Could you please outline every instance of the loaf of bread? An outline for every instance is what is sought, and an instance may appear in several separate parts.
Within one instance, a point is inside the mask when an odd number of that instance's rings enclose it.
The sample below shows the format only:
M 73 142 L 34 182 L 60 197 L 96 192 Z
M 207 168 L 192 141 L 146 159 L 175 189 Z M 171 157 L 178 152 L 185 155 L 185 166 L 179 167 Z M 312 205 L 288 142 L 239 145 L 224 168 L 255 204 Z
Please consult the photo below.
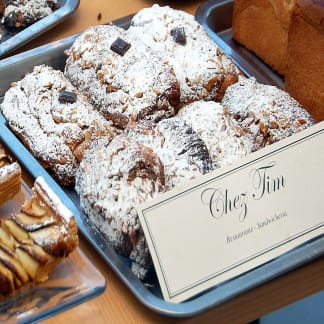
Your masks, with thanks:
M 78 231 L 76 222 L 72 213 L 64 206 L 59 198 L 49 187 L 43 178 L 40 177 L 35 180 L 32 197 L 24 202 L 19 213 L 13 213 L 7 218 L 0 218 L 0 299 L 13 294 L 18 291 L 40 282 L 47 280 L 49 275 L 57 265 L 69 255 L 78 246 Z
M 241 44 L 253 52 L 272 68 L 284 76 L 286 71 L 287 61 L 287 52 L 288 32 L 292 11 L 296 0 L 235 0 L 232 23 L 232 28 L 233 38 Z
M 291 19 L 289 36 L 288 41 L 288 62 L 285 82 L 286 90 L 305 107 L 317 122 L 324 120 L 324 0 L 297 0 Z
M 9 155 L 7 155 L 2 145 L 0 143 L 0 207 L 19 192 L 21 185 L 21 170 L 20 166 L 17 162 L 13 162 Z
M 2 16 L 5 10 L 6 5 L 7 1 L 8 0 L 0 0 L 0 17 Z

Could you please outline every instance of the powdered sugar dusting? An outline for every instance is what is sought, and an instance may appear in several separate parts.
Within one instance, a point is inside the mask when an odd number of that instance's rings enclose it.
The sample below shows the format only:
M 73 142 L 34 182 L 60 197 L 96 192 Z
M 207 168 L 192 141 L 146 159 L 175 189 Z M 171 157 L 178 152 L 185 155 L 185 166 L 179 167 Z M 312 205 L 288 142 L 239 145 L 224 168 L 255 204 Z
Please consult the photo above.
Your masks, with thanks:
M 224 107 L 219 103 L 213 102 L 197 101 L 184 107 L 179 111 L 178 116 L 181 118 L 196 131 L 205 143 L 209 151 L 214 168 L 217 168 L 232 164 L 236 160 L 240 159 L 250 153 L 252 144 L 250 142 L 248 138 L 243 135 L 240 127 L 236 125 L 236 121 L 231 119 L 228 115 L 224 114 Z
M 13 163 L 6 165 L 2 167 L 0 167 L 0 183 L 8 178 L 12 175 L 17 174 L 17 172 L 20 172 L 20 167 L 18 163 L 17 162 L 13 162 Z
M 176 117 L 163 120 L 156 124 L 152 122 L 148 121 L 140 123 L 133 129 L 129 128 L 126 132 L 138 142 L 152 149 L 160 158 L 164 166 L 166 182 L 166 188 L 170 189 L 179 184 L 211 171 L 211 162 L 208 151 L 204 143 L 194 131 L 182 120 Z
M 189 102 L 202 99 L 207 100 L 212 100 L 216 99 L 222 90 L 223 84 L 228 83 L 228 85 L 236 81 L 238 76 L 238 70 L 229 57 L 227 57 L 211 38 L 207 34 L 201 25 L 196 21 L 192 15 L 179 10 L 175 10 L 167 6 L 161 7 L 155 3 L 152 7 L 140 10 L 132 19 L 131 25 L 127 32 L 134 40 L 139 39 L 156 52 L 161 53 L 166 61 L 172 66 L 180 83 L 182 102 Z M 171 34 L 172 29 L 179 27 L 183 27 L 185 32 L 186 41 L 185 45 L 176 43 Z
M 69 56 L 66 63 L 65 72 L 67 76 L 100 112 L 111 119 L 119 128 L 125 128 L 130 118 L 141 119 L 156 113 L 162 116 L 169 116 L 174 114 L 174 107 L 178 104 L 180 95 L 178 82 L 171 68 L 157 55 L 141 42 L 134 42 L 124 29 L 109 25 L 91 27 L 79 36 L 68 51 Z M 111 51 L 110 46 L 119 37 L 132 45 L 123 56 Z
M 314 124 L 314 121 L 307 111 L 301 107 L 297 101 L 290 97 L 288 93 L 273 86 L 258 83 L 254 78 L 249 78 L 241 81 L 233 85 L 228 88 L 222 101 L 222 103 L 233 117 L 237 120 L 240 126 L 247 131 L 253 144 L 253 150 L 257 150 L 264 146 L 280 140 L 300 131 Z
M 109 144 L 104 138 L 93 143 L 85 155 L 76 176 L 76 190 L 80 196 L 80 203 L 84 212 L 105 235 L 109 243 L 120 253 L 126 256 L 140 255 L 136 261 L 143 267 L 148 269 L 148 262 L 151 266 L 151 261 L 148 249 L 138 247 L 140 239 L 144 235 L 140 225 L 135 206 L 154 197 L 160 192 L 164 192 L 164 175 L 162 163 L 152 150 L 141 145 L 126 135 L 117 135 Z
M 13 84 L 11 88 L 6 92 L 1 108 L 2 112 L 8 121 L 10 127 L 29 149 L 37 159 L 41 161 L 45 167 L 49 167 L 63 184 L 69 184 L 74 182 L 74 176 L 80 160 L 90 141 L 101 136 L 113 137 L 116 131 L 107 120 L 96 111 L 78 92 L 64 76 L 61 71 L 57 71 L 47 66 L 35 66 L 33 72 L 28 74 L 21 80 Z M 76 93 L 77 99 L 75 103 L 60 103 L 58 99 L 61 90 L 65 90 Z

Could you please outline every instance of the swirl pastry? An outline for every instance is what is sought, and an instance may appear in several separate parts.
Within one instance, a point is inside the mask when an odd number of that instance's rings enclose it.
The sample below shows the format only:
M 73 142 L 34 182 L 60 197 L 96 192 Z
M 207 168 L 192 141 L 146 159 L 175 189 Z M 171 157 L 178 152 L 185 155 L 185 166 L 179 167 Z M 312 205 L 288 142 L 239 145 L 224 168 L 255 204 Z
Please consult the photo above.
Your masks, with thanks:
M 295 100 L 286 92 L 273 86 L 260 84 L 253 77 L 241 81 L 229 87 L 226 92 L 222 101 L 223 105 L 243 129 L 246 131 L 252 142 L 252 151 L 256 151 L 263 147 L 300 131 L 314 124 L 314 121 L 308 112 Z
M 150 148 L 138 143 L 133 139 L 125 134 L 118 135 L 110 142 L 105 139 L 100 139 L 92 143 L 81 162 L 76 177 L 76 190 L 79 194 L 81 208 L 91 221 L 104 235 L 108 243 L 120 254 L 130 258 L 132 262 L 131 269 L 139 278 L 144 278 L 152 266 L 152 262 L 141 225 L 136 211 L 135 206 L 154 197 L 165 190 L 164 168 L 159 158 Z
M 209 37 L 200 24 L 196 21 L 192 15 L 179 10 L 175 10 L 167 6 L 160 7 L 156 4 L 151 7 L 140 10 L 132 19 L 128 34 L 142 41 L 157 53 L 162 53 L 163 59 L 171 65 L 180 83 L 181 95 L 181 100 L 182 104 L 198 100 L 220 100 L 222 97 L 227 86 L 237 81 L 239 73 L 237 68 L 233 63 L 230 57 L 226 56 L 218 45 Z
M 180 94 L 179 85 L 172 69 L 165 60 L 143 43 L 132 39 L 124 29 L 111 25 L 104 25 L 90 27 L 78 37 L 67 52 L 68 56 L 65 68 L 65 74 L 69 79 L 105 117 L 111 120 L 117 127 L 124 129 L 131 120 L 139 120 L 147 118 L 158 118 L 169 117 L 175 114 L 179 102 Z
M 102 136 L 113 137 L 117 130 L 86 101 L 64 76 L 62 72 L 44 65 L 34 67 L 33 72 L 29 73 L 21 80 L 13 84 L 11 88 L 5 93 L 4 100 L 0 107 L 3 114 L 7 120 L 10 127 L 17 136 L 46 169 L 50 169 L 62 185 L 69 185 L 74 183 L 75 173 L 84 152 L 87 148 L 91 141 Z
M 223 106 L 219 103 L 211 101 L 207 102 L 203 101 L 198 101 L 187 105 L 179 111 L 178 116 L 184 120 L 201 138 L 207 146 L 212 162 L 214 169 L 232 164 L 235 161 L 242 158 L 251 152 L 252 144 L 248 138 L 245 135 L 241 127 L 237 124 L 236 120 L 232 119 L 225 111 Z

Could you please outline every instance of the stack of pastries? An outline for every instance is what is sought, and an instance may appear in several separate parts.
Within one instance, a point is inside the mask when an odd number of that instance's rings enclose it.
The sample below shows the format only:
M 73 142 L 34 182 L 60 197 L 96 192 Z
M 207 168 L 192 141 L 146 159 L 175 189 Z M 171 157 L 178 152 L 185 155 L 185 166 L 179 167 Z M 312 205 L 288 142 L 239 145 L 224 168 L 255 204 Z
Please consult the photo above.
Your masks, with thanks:
M 31 197 L 26 199 L 18 211 L 4 214 L 0 211 L 0 299 L 10 296 L 21 290 L 47 280 L 49 275 L 57 265 L 71 253 L 78 246 L 78 230 L 74 215 L 68 210 L 42 177 L 38 177 L 33 184 Z M 20 191 L 21 183 L 21 169 L 18 162 L 12 162 L 11 158 L 5 152 L 4 148 L 0 144 L 0 205 L 4 205 Z
M 47 66 L 38 66 L 21 80 L 12 85 L 5 95 L 1 110 L 12 130 L 53 175 L 64 185 L 73 186 L 79 195 L 82 211 L 94 226 L 100 230 L 110 245 L 120 254 L 130 259 L 132 272 L 140 279 L 145 279 L 152 267 L 152 261 L 135 206 L 155 197 L 160 193 L 215 169 L 228 165 L 250 153 L 308 127 L 314 123 L 313 118 L 300 105 L 285 92 L 272 86 L 260 84 L 253 78 L 245 78 L 229 57 L 212 41 L 191 15 L 170 8 L 154 5 L 136 14 L 127 30 L 112 25 L 94 26 L 83 32 L 66 52 L 67 57 L 64 74 Z

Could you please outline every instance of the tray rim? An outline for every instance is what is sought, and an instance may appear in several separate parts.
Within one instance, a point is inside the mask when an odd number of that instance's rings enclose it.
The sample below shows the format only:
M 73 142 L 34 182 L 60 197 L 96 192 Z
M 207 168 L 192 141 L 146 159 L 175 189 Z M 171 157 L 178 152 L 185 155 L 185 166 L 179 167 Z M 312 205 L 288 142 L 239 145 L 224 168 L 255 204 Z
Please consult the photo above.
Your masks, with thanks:
M 17 153 L 22 151 L 26 158 L 24 159 L 25 167 L 34 175 L 40 174 L 47 180 L 57 194 L 63 197 L 63 201 L 75 214 L 77 218 L 79 229 L 87 240 L 130 290 L 141 303 L 150 309 L 166 316 L 183 318 L 197 315 L 221 304 L 243 293 L 292 270 L 321 256 L 324 252 L 324 236 L 308 242 L 269 262 L 261 266 L 225 282 L 206 291 L 190 300 L 177 304 L 167 302 L 155 295 L 144 286 L 142 282 L 135 277 L 114 251 L 110 251 L 109 248 L 104 249 L 98 245 L 93 237 L 89 237 L 89 230 L 86 226 L 81 212 L 63 190 L 56 182 L 40 165 L 15 136 L 6 125 L 3 117 L 0 112 L 0 137 L 7 133 L 7 140 L 10 146 L 15 143 Z M 15 64 L 23 62 L 25 56 L 31 58 L 35 57 L 40 58 L 49 51 L 54 51 L 56 46 L 64 46 L 71 43 L 77 35 L 74 35 L 63 39 L 28 51 L 0 61 L 0 71 L 6 69 L 14 68 Z M 115 25 L 128 20 L 130 16 L 126 16 L 114 21 Z M 300 255 L 305 257 L 301 260 Z
M 6 55 L 17 49 L 55 26 L 60 23 L 76 11 L 79 5 L 80 0 L 66 0 L 63 5 L 48 16 L 25 28 L 7 40 L 0 43 L 0 59 Z

